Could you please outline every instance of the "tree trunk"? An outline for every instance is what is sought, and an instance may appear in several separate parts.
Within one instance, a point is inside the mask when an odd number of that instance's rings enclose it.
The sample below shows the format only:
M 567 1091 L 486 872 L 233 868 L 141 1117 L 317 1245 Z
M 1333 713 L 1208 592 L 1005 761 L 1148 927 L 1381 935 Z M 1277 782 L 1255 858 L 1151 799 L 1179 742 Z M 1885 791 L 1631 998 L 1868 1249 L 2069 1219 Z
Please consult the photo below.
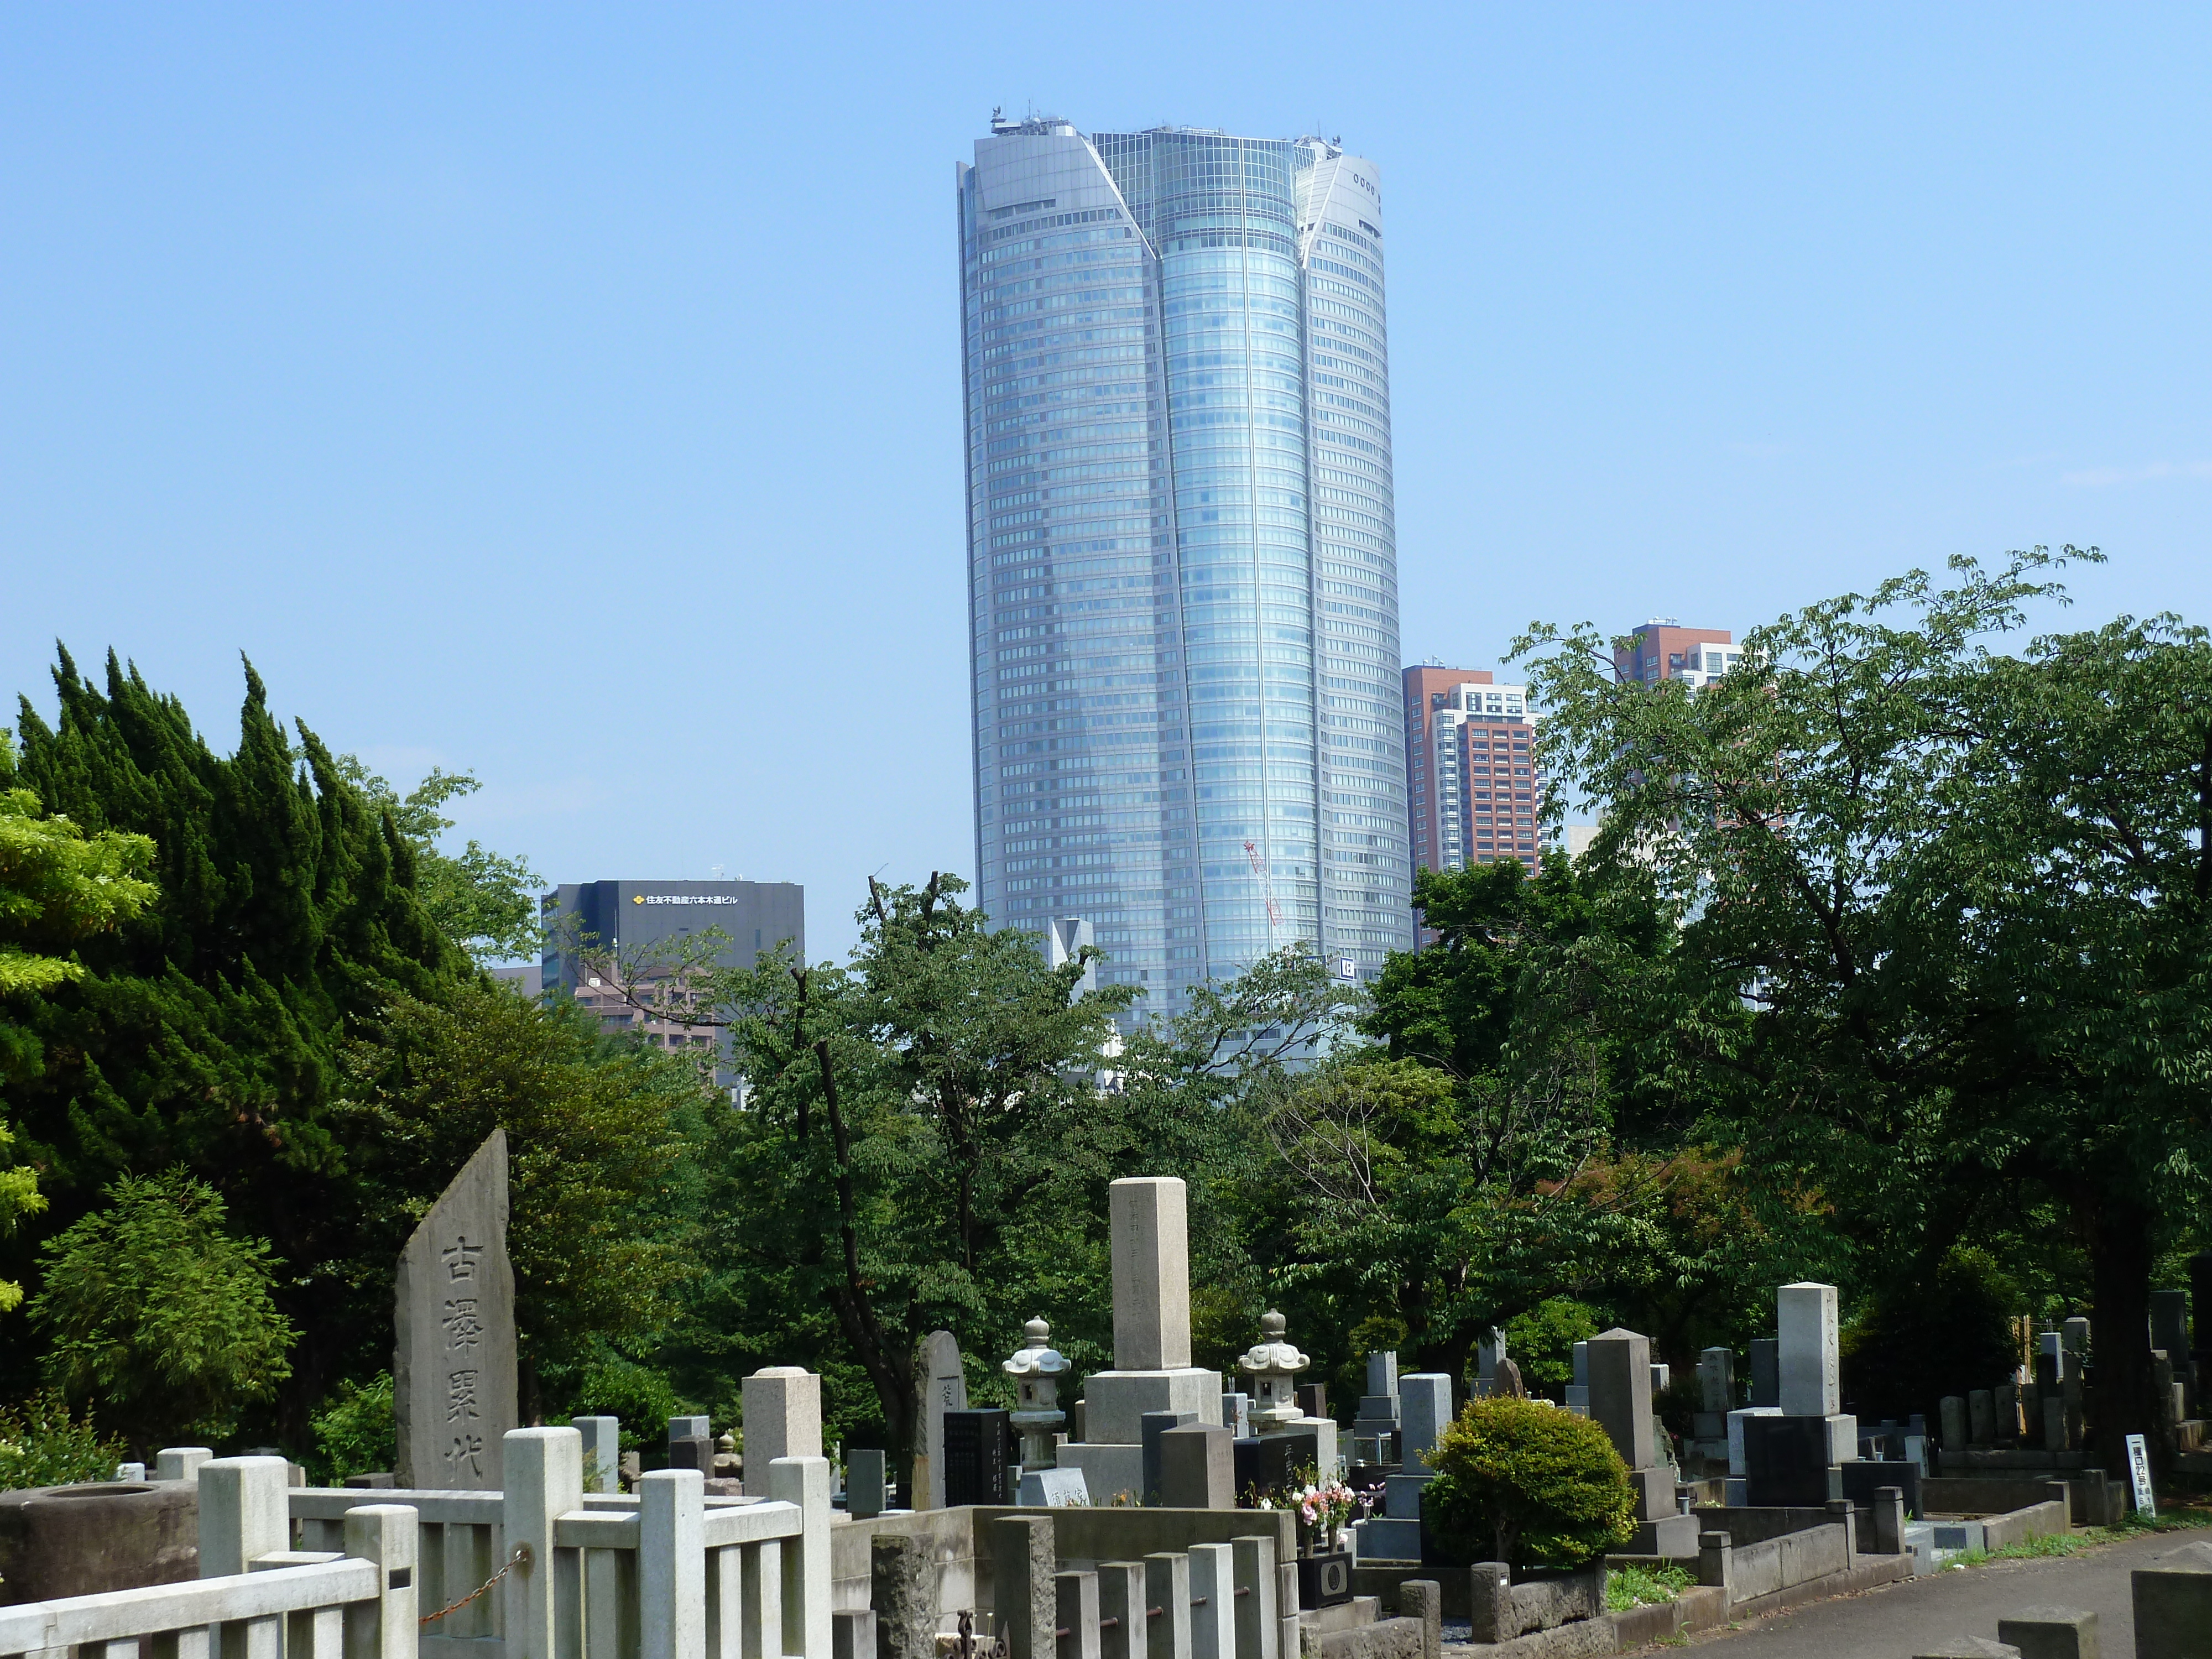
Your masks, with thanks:
M 2154 1256 L 2151 1209 L 2137 1196 L 2100 1194 L 2094 1200 L 2090 1227 L 2094 1291 L 2093 1335 L 2095 1365 L 2094 1413 L 2100 1462 L 2109 1473 L 2124 1481 L 2128 1474 L 2126 1436 L 2142 1434 L 2155 1468 L 2163 1472 L 2166 1462 L 2159 1431 L 2148 1336 L 2148 1297 Z

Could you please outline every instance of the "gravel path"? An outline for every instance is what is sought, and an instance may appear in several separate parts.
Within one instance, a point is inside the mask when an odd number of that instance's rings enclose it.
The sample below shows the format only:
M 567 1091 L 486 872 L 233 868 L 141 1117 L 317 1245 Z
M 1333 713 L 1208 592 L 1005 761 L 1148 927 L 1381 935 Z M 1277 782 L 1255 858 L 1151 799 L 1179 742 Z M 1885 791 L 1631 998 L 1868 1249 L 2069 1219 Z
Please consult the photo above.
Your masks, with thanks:
M 1782 1613 L 1740 1631 L 1708 1632 L 1693 1638 L 1693 1645 L 1726 1643 L 1730 1658 L 1740 1650 L 1745 1659 L 1906 1659 L 1931 1644 L 1960 1636 L 1996 1637 L 1997 1620 L 2030 1605 L 2055 1605 L 2094 1610 L 2099 1616 L 2100 1646 L 2107 1656 L 2133 1652 L 2130 1572 L 2177 1549 L 2212 1536 L 2201 1528 L 2147 1535 L 2073 1557 L 2000 1561 L 1967 1570 L 1945 1571 Z

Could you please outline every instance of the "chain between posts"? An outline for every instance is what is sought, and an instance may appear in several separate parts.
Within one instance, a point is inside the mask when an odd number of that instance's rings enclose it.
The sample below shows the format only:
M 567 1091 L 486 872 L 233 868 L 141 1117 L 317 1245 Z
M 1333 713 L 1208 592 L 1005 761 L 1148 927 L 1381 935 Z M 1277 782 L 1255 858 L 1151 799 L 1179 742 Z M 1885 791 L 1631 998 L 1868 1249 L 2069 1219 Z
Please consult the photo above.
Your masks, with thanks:
M 418 1626 L 426 1626 L 441 1620 L 468 1606 L 496 1585 L 518 1566 L 526 1569 L 532 1561 L 532 1551 L 527 1542 L 520 1542 L 515 1546 L 507 1561 L 501 1569 L 471 1594 L 434 1613 L 418 1619 Z

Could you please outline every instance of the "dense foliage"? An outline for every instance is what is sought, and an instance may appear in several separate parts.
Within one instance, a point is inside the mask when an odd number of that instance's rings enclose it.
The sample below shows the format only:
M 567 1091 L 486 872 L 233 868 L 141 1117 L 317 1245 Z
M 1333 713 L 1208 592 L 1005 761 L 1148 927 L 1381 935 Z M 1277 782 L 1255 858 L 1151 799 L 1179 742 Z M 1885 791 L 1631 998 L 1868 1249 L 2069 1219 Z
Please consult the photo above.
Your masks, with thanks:
M 1500 1396 L 1473 1399 L 1443 1431 L 1428 1460 L 1437 1474 L 1422 1492 L 1422 1517 L 1439 1547 L 1456 1564 L 1497 1560 L 1515 1567 L 1572 1568 L 1635 1537 L 1635 1498 L 1626 1467 L 1601 1425 L 1544 1401 Z
M 107 1206 L 77 1220 L 41 1250 L 42 1288 L 28 1306 L 30 1319 L 46 1338 L 46 1375 L 72 1400 L 100 1401 L 143 1451 L 190 1439 L 220 1439 L 234 1432 L 244 1407 L 271 1399 L 291 1372 L 287 1354 L 297 1334 L 275 1307 L 270 1290 L 279 1267 L 264 1242 L 234 1239 L 227 1230 L 227 1206 L 212 1188 L 177 1170 L 151 1178 L 121 1177 L 106 1190 Z
M 58 1390 L 36 1391 L 20 1406 L 0 1404 L 0 1492 L 111 1480 L 127 1453 L 121 1438 L 100 1433 L 89 1410 L 80 1417 L 74 1414 Z
M 1092 958 L 1049 967 L 1030 935 L 994 927 L 951 874 L 869 884 L 846 963 L 717 966 L 712 933 L 662 956 L 605 954 L 592 969 L 647 1012 L 722 1028 L 726 1048 L 662 1052 L 576 1006 L 555 1008 L 492 981 L 474 965 L 534 945 L 526 862 L 469 843 L 457 853 L 445 807 L 476 785 L 448 772 L 404 791 L 278 723 L 250 669 L 238 744 L 227 757 L 112 658 L 97 688 L 64 655 L 50 726 L 27 703 L 17 752 L 0 744 L 0 1279 L 22 1280 L 45 1316 L 0 1344 L 0 1398 L 23 1398 L 46 1374 L 137 1437 L 167 1432 L 149 1404 L 161 1370 L 264 1344 L 255 1366 L 272 1389 L 176 1389 L 175 1413 L 278 1442 L 321 1473 L 388 1459 L 392 1265 L 409 1231 L 483 1137 L 506 1127 L 512 1152 L 523 1408 L 529 1418 L 611 1410 L 639 1443 L 679 1409 L 732 1426 L 742 1376 L 798 1363 L 824 1376 L 826 1434 L 910 1449 L 920 1342 L 938 1328 L 958 1339 L 976 1403 L 1010 1403 L 998 1362 L 1039 1314 L 1080 1375 L 1111 1363 L 1106 1184 L 1122 1174 L 1176 1174 L 1189 1183 L 1195 1363 L 1224 1369 L 1252 1341 L 1261 1311 L 1278 1306 L 1340 1418 L 1376 1349 L 1401 1348 L 1408 1366 L 1465 1376 L 1475 1343 L 1501 1326 L 1529 1387 L 1556 1395 L 1574 1342 L 1611 1324 L 1649 1335 L 1681 1385 L 1660 1408 L 1686 1428 L 1695 1355 L 1771 1331 L 1775 1285 L 1803 1277 L 1843 1286 L 1847 1410 L 1932 1413 L 1939 1393 L 1987 1385 L 2012 1362 L 2015 1317 L 2089 1310 L 2094 1321 L 2100 1443 L 2148 1425 L 2145 1294 L 2185 1252 L 2207 1244 L 2208 1078 L 2212 1078 L 2212 642 L 2172 617 L 1991 646 L 2055 593 L 2040 553 L 1844 597 L 1753 632 L 1741 667 L 1696 691 L 1615 672 L 1612 641 L 1540 629 L 1528 641 L 1555 830 L 1571 805 L 1602 820 L 1595 848 L 1422 875 L 1413 894 L 1434 945 L 1389 962 L 1364 991 L 1291 949 L 1200 991 L 1188 1012 L 1151 1021 L 1127 986 L 1086 989 Z M 1605 1486 L 1559 1412 L 1488 1403 L 1436 1487 L 1462 1547 L 1492 1554 L 1511 1503 L 1535 1503 L 1549 1467 Z M 1506 1517 L 1521 1559 L 1563 1559 L 1607 1528 L 1568 1487 Z M 198 1231 L 176 1249 L 173 1316 L 126 1319 L 151 1258 L 125 1245 L 166 1205 Z

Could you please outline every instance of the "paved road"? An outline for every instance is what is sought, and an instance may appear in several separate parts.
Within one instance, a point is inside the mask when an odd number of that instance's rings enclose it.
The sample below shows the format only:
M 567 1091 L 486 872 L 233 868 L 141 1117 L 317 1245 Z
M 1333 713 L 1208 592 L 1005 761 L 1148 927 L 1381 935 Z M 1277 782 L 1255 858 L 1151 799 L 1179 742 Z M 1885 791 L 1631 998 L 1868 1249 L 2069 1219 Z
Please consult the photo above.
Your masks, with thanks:
M 1996 1562 L 1979 1568 L 1947 1571 L 1778 1614 L 1740 1632 L 1711 1632 L 1693 1638 L 1693 1644 L 1725 1644 L 1724 1659 L 1907 1659 L 1933 1643 L 1960 1636 L 1996 1637 L 1997 1619 L 2029 1605 L 2057 1605 L 2094 1610 L 2099 1616 L 2100 1646 L 2106 1655 L 2125 1656 L 2134 1651 L 2129 1573 L 2211 1534 L 2194 1529 L 2135 1539 L 2075 1557 Z

